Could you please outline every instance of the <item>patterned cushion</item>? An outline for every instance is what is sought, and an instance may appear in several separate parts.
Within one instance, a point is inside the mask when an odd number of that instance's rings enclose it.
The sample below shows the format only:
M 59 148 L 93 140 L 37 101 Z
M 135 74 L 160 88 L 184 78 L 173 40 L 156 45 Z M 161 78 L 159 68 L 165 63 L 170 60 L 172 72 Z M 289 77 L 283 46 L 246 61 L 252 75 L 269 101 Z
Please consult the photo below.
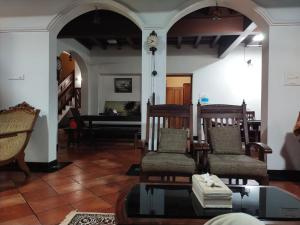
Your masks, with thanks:
M 144 172 L 176 172 L 181 173 L 194 174 L 196 169 L 196 165 L 194 160 L 189 156 L 185 154 L 167 153 L 149 152 L 143 157 L 141 165 Z
M 208 159 L 209 164 L 210 168 L 210 172 L 213 174 L 220 175 L 235 175 L 266 176 L 267 174 L 267 167 L 266 163 L 263 162 L 245 155 L 221 155 L 209 154 Z
M 214 127 L 209 129 L 209 133 L 212 147 L 214 153 L 217 154 L 242 154 L 242 147 L 241 136 L 239 127 L 235 126 L 232 126 L 228 127 Z
M 184 153 L 186 152 L 187 138 L 187 131 L 182 129 L 160 128 L 160 141 L 158 151 L 160 152 L 179 153 Z

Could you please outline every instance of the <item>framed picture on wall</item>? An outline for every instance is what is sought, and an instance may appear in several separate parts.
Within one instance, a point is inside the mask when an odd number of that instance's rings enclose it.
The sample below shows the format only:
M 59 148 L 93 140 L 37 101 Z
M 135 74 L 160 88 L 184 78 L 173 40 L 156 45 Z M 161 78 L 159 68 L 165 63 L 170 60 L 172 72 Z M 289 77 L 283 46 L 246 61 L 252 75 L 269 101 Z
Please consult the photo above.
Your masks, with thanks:
M 115 93 L 132 93 L 132 78 L 116 78 L 114 79 Z

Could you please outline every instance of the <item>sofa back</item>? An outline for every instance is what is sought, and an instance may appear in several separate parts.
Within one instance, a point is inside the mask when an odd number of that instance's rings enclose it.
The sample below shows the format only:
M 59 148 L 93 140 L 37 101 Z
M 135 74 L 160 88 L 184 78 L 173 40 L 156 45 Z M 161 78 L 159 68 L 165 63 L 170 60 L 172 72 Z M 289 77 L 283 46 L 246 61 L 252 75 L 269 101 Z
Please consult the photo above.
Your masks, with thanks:
M 130 115 L 139 115 L 140 113 L 140 102 L 134 101 L 105 101 L 104 112 L 104 114 L 114 114 L 113 112 L 115 111 L 117 115 L 127 116 Z

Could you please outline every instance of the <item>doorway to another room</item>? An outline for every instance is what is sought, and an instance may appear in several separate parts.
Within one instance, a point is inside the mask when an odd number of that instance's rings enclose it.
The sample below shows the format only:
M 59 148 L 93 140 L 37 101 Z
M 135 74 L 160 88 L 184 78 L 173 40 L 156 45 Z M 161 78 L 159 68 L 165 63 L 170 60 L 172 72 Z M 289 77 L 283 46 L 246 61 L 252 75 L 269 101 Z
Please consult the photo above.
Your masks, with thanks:
M 166 103 L 169 104 L 177 104 L 181 105 L 186 104 L 192 104 L 192 74 L 171 74 L 166 76 Z

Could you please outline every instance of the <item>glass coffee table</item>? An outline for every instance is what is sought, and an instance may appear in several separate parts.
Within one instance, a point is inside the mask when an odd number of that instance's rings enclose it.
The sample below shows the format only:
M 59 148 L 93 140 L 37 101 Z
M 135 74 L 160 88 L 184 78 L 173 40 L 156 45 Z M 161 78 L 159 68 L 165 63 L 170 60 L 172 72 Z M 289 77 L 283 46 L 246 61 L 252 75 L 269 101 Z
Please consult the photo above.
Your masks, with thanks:
M 116 215 L 118 224 L 125 225 L 133 224 L 137 225 L 142 224 L 178 224 L 201 225 L 211 218 L 222 214 L 234 212 L 243 212 L 254 216 L 268 224 L 289 224 L 300 225 L 300 199 L 288 192 L 276 187 L 270 186 L 251 186 L 233 185 L 229 186 L 233 193 L 232 199 L 233 205 L 233 209 L 203 208 L 192 191 L 190 185 L 165 185 L 145 184 L 141 183 L 132 187 L 128 193 L 121 196 L 118 201 L 116 209 Z

